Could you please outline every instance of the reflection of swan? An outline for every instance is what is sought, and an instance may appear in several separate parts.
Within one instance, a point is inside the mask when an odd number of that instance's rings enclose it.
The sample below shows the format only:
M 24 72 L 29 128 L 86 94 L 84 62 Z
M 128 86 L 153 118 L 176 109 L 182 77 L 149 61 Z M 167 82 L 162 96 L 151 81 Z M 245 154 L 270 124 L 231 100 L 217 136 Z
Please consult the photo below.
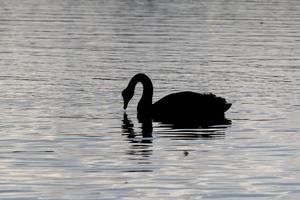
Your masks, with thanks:
M 138 115 L 138 120 L 143 121 L 146 119 L 151 119 L 165 123 L 180 124 L 206 124 L 206 125 L 222 123 L 224 119 L 224 112 L 230 108 L 231 104 L 226 102 L 225 98 L 218 97 L 213 94 L 203 94 L 191 92 L 183 92 L 175 93 L 168 95 L 164 97 L 152 105 L 153 90 L 153 86 L 151 80 L 147 75 L 139 73 L 134 76 L 130 81 L 127 87 L 123 90 L 122 94 L 124 102 L 124 109 L 126 109 L 129 102 L 133 96 L 135 87 L 137 83 L 141 82 L 143 86 L 143 93 L 137 107 Z
M 124 111 L 123 118 L 123 123 L 122 128 L 124 133 L 127 134 L 127 137 L 130 138 L 134 139 L 137 136 L 133 128 L 134 126 L 134 125 L 130 119 L 128 119 L 127 115 Z M 145 138 L 150 138 L 152 137 L 152 133 L 153 129 L 152 126 L 152 122 L 150 118 L 149 120 L 145 120 L 142 124 L 142 137 Z M 144 140 L 142 142 L 146 141 L 146 142 L 148 141 Z
M 137 161 L 137 164 L 141 164 L 141 166 L 128 170 L 129 169 L 123 171 L 125 172 L 153 172 L 152 168 L 145 168 L 145 164 L 149 164 L 151 165 L 149 158 L 152 154 L 153 150 L 152 139 L 152 120 L 150 124 L 146 125 L 142 124 L 142 136 L 140 133 L 136 133 L 134 129 L 134 125 L 132 121 L 128 118 L 126 113 L 124 111 L 123 118 L 122 130 L 123 134 L 121 135 L 127 136 L 126 142 L 127 140 L 130 144 L 129 149 L 126 150 L 124 154 L 129 155 L 128 159 L 132 161 L 133 160 Z
M 181 140 L 204 139 L 221 139 L 225 137 L 225 129 L 229 127 L 230 121 L 228 120 L 221 125 L 214 126 L 203 128 L 199 128 L 199 126 L 180 126 L 169 124 L 157 124 L 155 133 L 160 137 L 165 137 L 170 138 L 174 140 Z M 141 123 L 141 134 L 135 132 L 133 122 L 129 119 L 127 114 L 124 111 L 122 123 L 123 121 L 122 127 L 123 135 L 126 135 L 128 139 L 131 143 L 152 143 L 152 133 L 153 129 L 151 120 L 147 120 Z

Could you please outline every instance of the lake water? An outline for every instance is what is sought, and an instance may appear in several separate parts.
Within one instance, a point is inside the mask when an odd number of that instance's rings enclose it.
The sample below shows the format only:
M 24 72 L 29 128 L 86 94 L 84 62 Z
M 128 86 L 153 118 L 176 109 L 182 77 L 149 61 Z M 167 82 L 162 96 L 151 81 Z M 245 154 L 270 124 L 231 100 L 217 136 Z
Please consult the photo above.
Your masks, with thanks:
M 300 0 L 272 0 L 268 1 L 228 0 L 108 0 L 0 0 L 0 160 L 0 200 L 23 199 L 157 199 L 299 199 L 300 193 L 300 11 Z M 148 74 L 154 83 L 154 101 L 170 93 L 187 90 L 198 92 L 212 92 L 234 104 L 225 116 L 232 121 L 231 125 L 214 127 L 207 129 L 174 129 L 170 126 L 154 123 L 152 137 L 143 138 L 141 125 L 136 118 L 136 106 L 143 88 L 139 86 L 125 114 L 120 93 L 133 75 L 140 72 Z

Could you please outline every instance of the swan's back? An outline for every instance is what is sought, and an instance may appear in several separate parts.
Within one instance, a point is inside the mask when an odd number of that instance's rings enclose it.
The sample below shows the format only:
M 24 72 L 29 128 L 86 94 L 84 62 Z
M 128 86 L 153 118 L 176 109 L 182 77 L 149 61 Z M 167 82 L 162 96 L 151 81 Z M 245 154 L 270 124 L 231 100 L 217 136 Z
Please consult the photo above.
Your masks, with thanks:
M 187 121 L 204 120 L 208 120 L 220 118 L 224 118 L 224 113 L 230 108 L 231 104 L 226 102 L 225 98 L 218 97 L 213 94 L 203 94 L 192 92 L 180 92 L 178 93 L 174 93 L 166 96 L 153 104 L 153 119 L 156 121 L 160 121 L 173 122 L 186 120 Z

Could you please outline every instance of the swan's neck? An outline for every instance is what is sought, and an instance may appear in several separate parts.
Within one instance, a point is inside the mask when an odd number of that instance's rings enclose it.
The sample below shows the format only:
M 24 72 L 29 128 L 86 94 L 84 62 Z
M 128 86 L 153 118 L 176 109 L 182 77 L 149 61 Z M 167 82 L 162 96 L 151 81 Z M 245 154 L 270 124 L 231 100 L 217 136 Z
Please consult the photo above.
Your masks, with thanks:
M 138 112 L 146 111 L 151 109 L 152 104 L 153 90 L 153 86 L 151 81 L 149 77 L 144 74 L 138 74 L 134 76 L 129 83 L 128 88 L 132 89 L 133 91 L 135 88 L 136 84 L 140 82 L 143 86 L 143 93 L 141 98 L 138 104 Z

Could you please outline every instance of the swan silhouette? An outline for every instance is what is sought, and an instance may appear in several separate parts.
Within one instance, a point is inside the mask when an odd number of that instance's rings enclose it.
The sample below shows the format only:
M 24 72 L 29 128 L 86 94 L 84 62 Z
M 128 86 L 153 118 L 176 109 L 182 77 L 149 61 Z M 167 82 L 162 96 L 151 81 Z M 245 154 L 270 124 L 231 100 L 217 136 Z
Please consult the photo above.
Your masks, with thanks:
M 122 95 L 124 103 L 124 109 L 126 109 L 129 102 L 133 97 L 136 84 L 140 82 L 143 86 L 143 93 L 137 107 L 137 117 L 140 122 L 151 119 L 162 123 L 183 124 L 203 124 L 207 125 L 216 124 L 221 124 L 228 121 L 223 114 L 231 107 L 231 103 L 229 103 L 223 98 L 210 93 L 208 94 L 203 94 L 187 91 L 170 94 L 164 97 L 153 104 L 152 105 L 153 91 L 153 87 L 152 82 L 148 76 L 142 73 L 137 73 L 130 81 L 127 87 L 122 91 Z

